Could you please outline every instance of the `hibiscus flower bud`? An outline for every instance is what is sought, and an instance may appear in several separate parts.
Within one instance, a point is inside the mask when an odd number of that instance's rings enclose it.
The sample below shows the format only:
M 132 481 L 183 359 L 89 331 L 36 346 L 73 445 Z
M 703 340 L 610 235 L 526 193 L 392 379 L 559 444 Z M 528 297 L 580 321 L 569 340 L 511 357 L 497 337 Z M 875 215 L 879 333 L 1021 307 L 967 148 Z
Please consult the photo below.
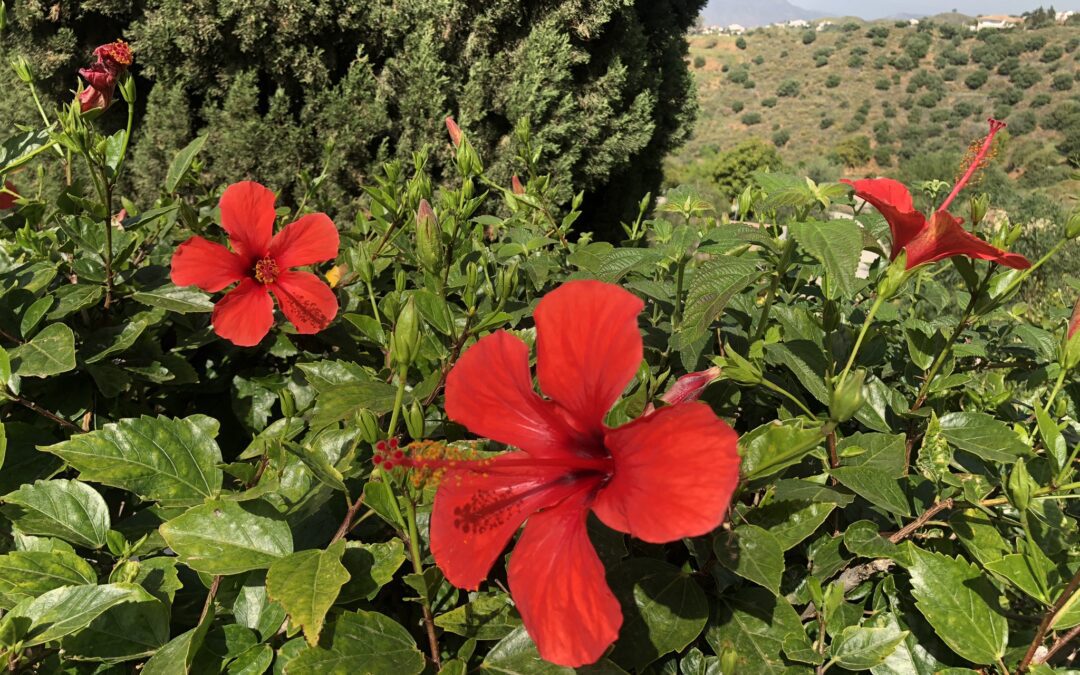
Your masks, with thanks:
M 476 303 L 476 295 L 479 288 L 479 271 L 478 267 L 475 263 L 470 261 L 466 267 L 466 276 L 465 288 L 463 293 L 463 297 L 468 308 L 474 308 Z
M 513 295 L 517 285 L 518 275 L 518 267 L 516 262 L 506 267 L 500 268 L 497 273 L 496 280 L 496 297 L 497 301 L 500 305 L 510 299 Z
M 1037 483 L 1033 480 L 1026 468 L 1024 460 L 1020 458 L 1014 466 L 1007 481 L 1006 489 L 1010 501 L 1016 509 L 1022 513 L 1030 506 L 1033 496 L 1038 487 Z
M 984 193 L 970 199 L 970 219 L 972 227 L 978 226 L 985 216 L 988 210 L 990 199 L 988 194 Z
M 1065 228 L 1066 238 L 1073 239 L 1080 236 L 1080 208 L 1072 212 L 1066 221 Z
M 705 370 L 692 373 L 680 377 L 672 387 L 659 398 L 666 403 L 672 405 L 684 402 L 696 401 L 701 397 L 708 385 L 718 379 L 721 374 L 721 369 L 716 365 Z
M 435 213 L 427 200 L 422 198 L 416 216 L 416 242 L 417 256 L 422 267 L 427 271 L 433 274 L 438 274 L 441 268 L 443 260 L 443 254 L 440 228 Z
M 413 362 L 419 350 L 421 329 L 419 314 L 416 307 L 414 298 L 410 296 L 399 314 L 391 339 L 392 358 L 400 367 L 407 367 Z
M 525 189 L 517 175 L 513 175 L 511 181 L 511 189 L 514 195 L 521 195 L 525 194 Z
M 405 412 L 404 416 L 405 424 L 410 436 L 414 439 L 423 439 L 425 435 L 425 417 L 423 408 L 418 401 L 414 400 L 410 408 Z
M 30 84 L 33 80 L 33 76 L 29 64 L 25 58 L 20 55 L 11 61 L 11 66 L 16 74 L 20 81 L 26 84 Z
M 1063 369 L 1070 370 L 1076 367 L 1080 362 L 1080 301 L 1079 299 L 1074 307 L 1072 315 L 1068 324 L 1068 328 L 1060 347 L 1059 363 Z
M 123 40 L 100 46 L 93 51 L 98 60 L 88 68 L 79 69 L 79 74 L 85 80 L 87 85 L 79 95 L 80 110 L 84 113 L 94 110 L 105 110 L 111 103 L 119 78 L 126 72 L 133 60 L 131 49 Z
M 374 413 L 366 409 L 362 409 L 355 415 L 355 421 L 360 433 L 361 438 L 366 442 L 370 444 L 376 443 L 380 438 L 381 434 L 377 419 Z
M 888 267 L 879 284 L 877 292 L 880 296 L 886 299 L 890 298 L 897 293 L 907 280 L 910 275 L 907 269 L 907 254 L 906 250 L 902 250 L 896 257 Z
M 864 389 L 865 371 L 861 369 L 848 373 L 847 377 L 840 381 L 832 393 L 830 404 L 830 418 L 836 422 L 844 422 L 852 418 L 864 404 L 865 400 Z
M 447 116 L 445 119 L 445 123 L 451 142 L 455 148 L 461 146 L 462 137 L 462 133 L 460 128 L 451 116 Z
M 763 381 L 763 374 L 760 368 L 755 364 L 732 350 L 726 350 L 724 356 L 724 362 L 723 373 L 726 378 L 740 384 L 749 385 L 753 386 L 759 384 Z

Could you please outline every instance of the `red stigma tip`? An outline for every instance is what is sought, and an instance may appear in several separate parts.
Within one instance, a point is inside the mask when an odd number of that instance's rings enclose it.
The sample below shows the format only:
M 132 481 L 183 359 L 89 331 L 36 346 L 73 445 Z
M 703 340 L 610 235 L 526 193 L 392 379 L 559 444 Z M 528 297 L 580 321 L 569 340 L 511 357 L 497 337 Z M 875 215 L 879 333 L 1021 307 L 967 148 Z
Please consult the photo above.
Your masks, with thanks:
M 989 118 L 988 121 L 990 125 L 990 133 L 994 134 L 998 132 L 1007 127 L 1006 123 L 993 118 Z
M 401 461 L 404 457 L 404 455 L 403 451 L 399 450 L 398 450 L 393 453 L 393 459 L 397 461 Z
M 373 463 L 377 465 L 381 464 L 383 462 L 384 458 L 381 454 L 375 454 L 372 459 Z
M 386 442 L 381 440 L 377 442 L 375 446 L 378 451 L 383 452 L 386 450 Z
M 388 471 L 393 469 L 395 465 L 391 461 L 387 460 L 383 462 L 382 468 L 387 471 Z
M 399 446 L 399 442 L 397 438 L 393 438 L 389 440 L 389 445 L 391 449 L 395 449 L 396 450 Z

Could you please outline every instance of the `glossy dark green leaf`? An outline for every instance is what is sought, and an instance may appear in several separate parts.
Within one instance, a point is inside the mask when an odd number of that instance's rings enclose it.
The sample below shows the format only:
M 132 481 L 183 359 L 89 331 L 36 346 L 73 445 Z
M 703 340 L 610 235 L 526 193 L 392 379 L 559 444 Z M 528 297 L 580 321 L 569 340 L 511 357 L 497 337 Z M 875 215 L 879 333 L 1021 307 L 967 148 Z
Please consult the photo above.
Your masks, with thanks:
M 257 500 L 240 503 L 233 501 L 211 501 L 190 509 L 160 526 L 160 533 L 182 562 L 193 569 L 210 574 L 234 574 L 268 567 L 275 561 L 291 553 L 293 549 L 292 536 L 289 526 L 283 517 L 269 504 Z
M 112 525 L 106 502 L 99 493 L 87 484 L 74 480 L 54 479 L 25 485 L 2 498 L 4 504 L 0 509 L 23 533 L 42 536 L 54 536 L 79 546 L 94 549 L 103 547 L 106 542 L 106 534 Z
M 357 673 L 393 673 L 401 675 L 418 675 L 424 668 L 425 660 L 408 631 L 403 627 L 385 615 L 374 612 L 360 610 L 355 612 L 346 612 L 338 617 L 332 628 L 328 647 L 308 647 L 289 663 L 286 669 L 286 675 L 353 675 Z
M 683 343 L 691 343 L 707 333 L 712 323 L 723 311 L 733 296 L 743 290 L 760 275 L 756 265 L 751 262 L 734 257 L 720 256 L 705 263 L 695 271 L 689 286 L 683 317 L 682 329 L 684 333 Z
M 908 632 L 889 627 L 850 626 L 836 636 L 830 646 L 831 660 L 846 669 L 856 671 L 870 669 L 884 662 L 908 636 Z
M 1016 433 L 1004 423 L 984 413 L 968 412 L 954 412 L 940 417 L 941 433 L 951 445 L 959 449 L 972 453 L 987 461 L 1011 463 L 1022 457 L 1031 456 L 1031 449 L 1017 437 Z
M 830 298 L 853 298 L 860 285 L 856 275 L 863 248 L 862 229 L 854 220 L 838 220 L 827 222 L 811 220 L 804 222 L 791 223 L 788 228 L 798 244 L 823 265 L 829 280 Z
M 219 424 L 211 418 L 199 415 L 181 419 L 142 416 L 104 425 L 100 430 L 73 436 L 67 441 L 42 448 L 60 457 L 80 472 L 80 478 L 128 490 L 148 500 L 156 500 L 169 505 L 196 504 L 220 492 L 223 476 L 218 466 L 223 460 L 215 439 Z
M 193 287 L 179 287 L 168 285 L 155 289 L 137 292 L 132 295 L 132 299 L 147 306 L 160 308 L 174 313 L 183 314 L 212 312 L 214 305 L 209 295 Z
M 196 156 L 204 146 L 209 138 L 209 134 L 204 134 L 197 137 L 177 153 L 167 171 L 165 182 L 165 190 L 170 193 L 176 191 L 180 183 L 188 173 Z
M 478 640 L 502 640 L 521 625 L 521 620 L 506 594 L 480 594 L 471 601 L 435 618 L 435 624 L 447 632 Z
M 386 542 L 380 542 L 368 544 L 353 541 L 349 541 L 341 561 L 350 574 L 348 582 L 341 588 L 340 599 L 346 602 L 363 598 L 370 599 L 385 585 L 389 583 L 406 559 L 403 542 L 396 538 Z
M 48 551 L 13 551 L 0 557 L 0 608 L 9 609 L 24 600 L 37 597 L 58 587 L 93 584 L 97 583 L 97 576 L 90 564 L 75 554 L 61 550 Z
M 10 611 L 3 619 L 3 623 L 28 622 L 22 636 L 22 644 L 26 647 L 43 644 L 59 639 L 83 629 L 109 609 L 124 603 L 157 601 L 141 587 L 133 584 L 118 584 L 67 586 L 55 589 L 33 599 L 24 601 Z
M 347 542 L 340 540 L 325 550 L 305 550 L 277 559 L 270 565 L 266 579 L 266 588 L 269 599 L 279 603 L 286 611 L 293 625 L 301 626 L 309 645 L 317 645 L 327 613 L 334 604 L 341 588 L 349 578 L 349 572 L 340 562 Z
M 801 644 L 803 649 L 813 649 L 797 613 L 784 597 L 776 597 L 763 589 L 747 587 L 723 595 L 715 606 L 704 637 L 716 655 L 729 651 L 736 653 L 736 673 L 787 674 L 794 665 L 784 658 L 785 644 Z
M 768 531 L 754 525 L 743 525 L 715 540 L 716 556 L 722 564 L 736 574 L 767 588 L 778 596 L 781 579 L 785 566 L 783 549 L 777 539 Z
M 46 327 L 26 343 L 10 350 L 11 367 L 14 373 L 21 377 L 46 377 L 72 371 L 76 366 L 74 333 L 66 324 L 53 323 Z

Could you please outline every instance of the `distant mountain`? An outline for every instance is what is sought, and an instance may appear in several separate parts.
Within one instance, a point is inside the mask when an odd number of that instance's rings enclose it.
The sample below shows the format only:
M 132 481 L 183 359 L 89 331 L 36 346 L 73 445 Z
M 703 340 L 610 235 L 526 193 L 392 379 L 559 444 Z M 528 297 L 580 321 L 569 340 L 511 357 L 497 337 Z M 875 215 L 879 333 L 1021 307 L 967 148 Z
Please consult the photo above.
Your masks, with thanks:
M 798 7 L 785 0 L 711 0 L 702 14 L 705 25 L 727 25 L 736 23 L 749 28 L 797 19 L 808 19 L 822 18 L 827 14 Z

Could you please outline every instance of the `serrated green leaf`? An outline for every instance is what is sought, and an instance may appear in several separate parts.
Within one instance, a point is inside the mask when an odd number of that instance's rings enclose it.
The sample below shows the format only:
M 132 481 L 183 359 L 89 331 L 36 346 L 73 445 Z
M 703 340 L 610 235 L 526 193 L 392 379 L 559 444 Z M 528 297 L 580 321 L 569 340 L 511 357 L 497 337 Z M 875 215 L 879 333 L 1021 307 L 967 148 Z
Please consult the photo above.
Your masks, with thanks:
M 97 582 L 97 575 L 89 563 L 73 553 L 61 550 L 52 551 L 13 551 L 0 557 L 0 608 L 9 609 L 22 601 L 34 598 L 59 587 L 94 584 Z
M 875 468 L 859 466 L 833 468 L 829 473 L 843 485 L 882 509 L 901 515 L 911 515 L 909 502 L 903 487 L 907 482 L 891 476 L 885 472 Z
M 860 284 L 856 276 L 862 253 L 862 228 L 854 220 L 837 220 L 828 222 L 814 221 L 790 223 L 788 227 L 797 243 L 824 266 L 829 282 L 830 298 L 854 298 Z
M 998 593 L 978 568 L 964 560 L 910 546 L 911 564 L 909 568 L 916 606 L 944 642 L 955 652 L 964 658 L 978 664 L 992 664 L 1004 655 L 1008 638 L 1008 625 L 1006 619 L 995 609 L 998 603 Z
M 1032 454 L 1031 449 L 1023 443 L 1011 428 L 987 414 L 974 412 L 954 412 L 941 417 L 940 424 L 941 434 L 954 447 L 971 453 L 985 460 L 1010 464 L 1022 457 L 1027 457 Z
M 52 590 L 32 600 L 25 601 L 14 608 L 3 618 L 3 623 L 29 622 L 22 636 L 22 643 L 25 648 L 54 641 L 81 630 L 110 608 L 123 603 L 136 602 L 155 602 L 154 598 L 141 587 L 133 584 L 107 584 L 98 585 L 67 586 Z
M 268 567 L 276 560 L 292 553 L 293 548 L 291 531 L 286 521 L 272 506 L 259 499 L 241 503 L 233 501 L 211 501 L 191 509 L 161 525 L 160 533 L 182 562 L 195 570 L 209 574 L 229 575 Z
M 783 549 L 777 540 L 770 532 L 754 525 L 742 525 L 724 536 L 716 539 L 714 548 L 718 559 L 726 567 L 740 576 L 763 586 L 778 596 L 781 579 L 785 566 Z
M 200 313 L 212 312 L 214 307 L 209 295 L 193 287 L 179 287 L 171 285 L 167 285 L 152 290 L 136 292 L 130 297 L 137 302 L 151 307 L 155 307 L 179 314 Z
M 18 490 L 2 497 L 4 504 L 0 509 L 24 534 L 57 537 L 76 545 L 94 549 L 102 548 L 106 542 L 106 534 L 112 526 L 106 502 L 99 493 L 87 484 L 75 480 L 53 479 L 24 485 Z
M 72 371 L 76 366 L 74 334 L 70 328 L 64 324 L 54 323 L 43 329 L 30 341 L 9 351 L 13 373 L 21 377 L 46 377 Z
M 329 647 L 309 647 L 288 663 L 285 670 L 285 675 L 354 675 L 358 673 L 394 673 L 398 675 L 417 675 L 424 669 L 425 659 L 416 647 L 413 638 L 402 626 L 383 614 L 360 610 L 341 614 L 333 626 Z
M 181 419 L 170 419 L 163 416 L 132 418 L 105 425 L 100 430 L 74 436 L 67 441 L 40 448 L 58 456 L 79 471 L 82 479 L 117 487 L 134 493 L 146 499 L 159 501 L 167 505 L 193 505 L 216 495 L 222 487 L 223 475 L 218 466 L 223 460 L 215 439 L 218 429 L 217 421 L 199 415 Z
M 267 572 L 266 587 L 268 598 L 279 603 L 287 612 L 293 624 L 301 627 L 309 644 L 313 646 L 318 643 L 326 615 L 336 600 L 341 588 L 349 580 L 349 572 L 340 562 L 346 545 L 344 540 L 340 540 L 325 550 L 308 550 L 294 553 L 274 561 Z
M 760 273 L 754 263 L 737 258 L 722 256 L 706 262 L 696 269 L 690 282 L 683 315 L 681 343 L 692 343 L 707 333 L 714 320 L 721 314 L 733 296 L 740 292 L 757 279 Z
M 880 627 L 848 626 L 833 641 L 830 647 L 831 660 L 849 670 L 866 670 L 883 663 L 907 637 L 909 633 L 892 627 Z
M 191 167 L 196 155 L 201 151 L 209 137 L 208 133 L 197 137 L 176 154 L 168 169 L 165 181 L 165 190 L 170 193 L 175 192 L 180 183 Z
M 763 589 L 751 587 L 724 594 L 715 606 L 704 636 L 715 653 L 734 652 L 736 659 L 735 673 L 759 673 L 765 675 L 788 674 L 793 666 L 784 658 L 785 642 L 793 648 L 800 643 L 802 648 L 798 650 L 813 649 L 796 612 L 786 598 L 774 596 Z
M 482 594 L 469 602 L 435 618 L 435 624 L 447 632 L 480 641 L 491 640 L 500 640 L 522 625 L 521 620 L 506 594 Z

